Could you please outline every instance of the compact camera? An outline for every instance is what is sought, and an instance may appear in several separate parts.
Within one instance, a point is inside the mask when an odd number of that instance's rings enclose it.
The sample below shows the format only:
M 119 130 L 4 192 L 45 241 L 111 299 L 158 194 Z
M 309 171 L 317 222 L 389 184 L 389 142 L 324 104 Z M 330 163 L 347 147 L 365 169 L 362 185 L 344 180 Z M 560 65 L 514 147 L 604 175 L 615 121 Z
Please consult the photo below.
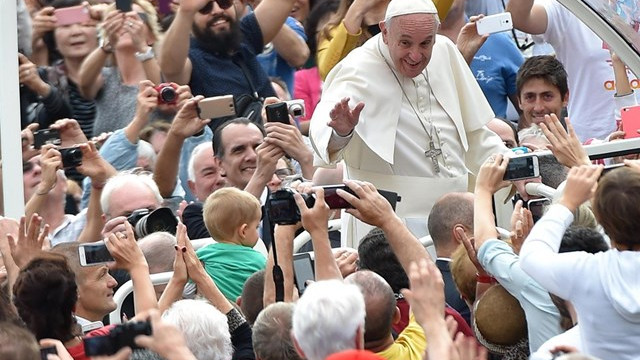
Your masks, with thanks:
M 169 83 L 161 83 L 154 88 L 158 93 L 158 104 L 176 105 L 178 97 L 176 90 L 178 88 Z
M 69 148 L 62 148 L 58 149 L 61 155 L 63 168 L 67 169 L 70 168 L 74 168 L 82 164 L 82 160 L 83 156 L 82 151 L 79 147 L 71 147 Z
M 141 238 L 155 232 L 165 231 L 175 235 L 178 222 L 171 209 L 166 207 L 162 207 L 152 211 L 148 209 L 138 209 L 132 212 L 132 214 L 127 217 L 127 221 L 131 224 L 134 229 L 135 234 L 137 238 Z
M 288 110 L 288 113 L 295 118 L 298 117 L 304 117 L 305 115 L 305 104 L 304 100 L 300 99 L 295 99 L 293 100 L 289 100 L 285 102 L 287 106 Z
M 43 145 L 48 144 L 52 144 L 58 146 L 61 144 L 60 134 L 58 130 L 50 129 L 44 129 L 38 130 L 33 132 L 34 142 L 34 149 L 40 149 Z
M 83 340 L 84 344 L 85 354 L 90 357 L 104 355 L 112 355 L 122 348 L 127 346 L 133 349 L 139 349 L 140 347 L 136 345 L 134 340 L 137 335 L 152 335 L 152 330 L 150 322 L 129 322 L 114 327 L 109 334 L 104 336 L 86 337 Z

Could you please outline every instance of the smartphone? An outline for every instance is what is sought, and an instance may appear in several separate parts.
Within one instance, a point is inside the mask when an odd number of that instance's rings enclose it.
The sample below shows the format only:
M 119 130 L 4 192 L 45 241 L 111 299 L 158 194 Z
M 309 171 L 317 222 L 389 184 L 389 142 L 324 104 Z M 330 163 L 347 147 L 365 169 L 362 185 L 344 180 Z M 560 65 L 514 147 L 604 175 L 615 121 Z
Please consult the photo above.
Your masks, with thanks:
M 539 199 L 532 199 L 527 202 L 526 208 L 531 211 L 533 219 L 538 219 L 542 217 L 546 208 L 551 205 L 551 200 L 547 198 L 541 198 Z
M 202 119 L 212 119 L 229 116 L 236 116 L 235 106 L 234 102 L 233 95 L 225 95 L 221 96 L 206 98 L 201 100 L 198 104 L 198 116 Z
M 279 122 L 285 124 L 290 124 L 289 117 L 289 108 L 286 102 L 282 102 L 280 103 L 266 105 L 265 108 L 268 123 L 269 122 Z
M 625 139 L 632 138 L 640 137 L 640 135 L 637 130 L 640 129 L 640 106 L 633 106 L 631 107 L 625 107 L 621 109 L 621 114 L 622 128 L 625 133 Z
M 58 130 L 50 129 L 44 129 L 33 132 L 34 142 L 34 149 L 40 149 L 43 145 L 48 144 L 52 144 L 57 146 L 61 145 L 60 135 Z
M 57 351 L 55 346 L 49 346 L 51 347 L 46 347 L 40 348 L 40 352 L 41 358 L 43 360 L 47 360 L 48 358 L 48 354 L 58 355 Z
M 354 208 L 351 204 L 337 194 L 337 190 L 341 189 L 355 196 L 355 194 L 350 188 L 345 185 L 341 184 L 342 185 L 333 185 L 323 186 L 324 192 L 324 199 L 330 209 L 341 209 Z
M 97 241 L 99 242 L 81 244 L 78 249 L 79 254 L 80 266 L 92 266 L 98 264 L 106 263 L 115 261 L 114 259 L 108 250 L 104 241 Z
M 83 23 L 89 21 L 90 19 L 89 11 L 87 7 L 82 5 L 70 7 L 61 8 L 54 10 L 54 15 L 56 18 L 56 25 L 57 27 L 70 25 L 78 23 Z
M 306 289 L 307 281 L 311 280 L 314 281 L 315 279 L 314 270 L 314 266 L 313 261 L 309 253 L 301 253 L 293 255 L 293 262 L 294 274 L 297 288 L 301 295 Z
M 132 11 L 132 0 L 115 0 L 116 5 L 116 9 L 126 13 Z
M 513 26 L 511 14 L 509 12 L 501 13 L 483 17 L 476 22 L 477 33 L 480 35 L 497 33 L 511 30 Z
M 509 162 L 506 170 L 503 179 L 511 181 L 524 179 L 536 177 L 540 176 L 539 165 L 538 159 L 537 155 L 529 154 L 525 154 L 520 156 L 515 156 L 509 159 Z

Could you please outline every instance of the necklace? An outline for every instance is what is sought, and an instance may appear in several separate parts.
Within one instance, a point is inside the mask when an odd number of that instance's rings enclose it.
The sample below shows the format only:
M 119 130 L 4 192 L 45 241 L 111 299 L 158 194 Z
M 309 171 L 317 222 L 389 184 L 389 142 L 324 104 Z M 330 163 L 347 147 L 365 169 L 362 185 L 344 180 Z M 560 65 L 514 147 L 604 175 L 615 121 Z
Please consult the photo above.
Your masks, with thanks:
M 433 138 L 433 133 L 434 127 L 430 117 L 432 117 L 431 90 L 430 83 L 427 75 L 423 72 L 422 74 L 429 87 L 428 100 L 429 98 L 429 114 L 428 121 L 430 129 L 428 130 L 420 115 L 409 98 L 397 75 L 387 60 L 382 53 L 379 42 L 377 43 L 378 51 L 396 80 L 403 94 L 417 118 L 418 121 L 428 137 L 428 144 L 429 148 L 424 152 L 425 157 L 430 158 L 433 164 L 435 173 L 440 173 L 440 166 L 437 157 L 442 155 L 442 149 L 436 147 Z

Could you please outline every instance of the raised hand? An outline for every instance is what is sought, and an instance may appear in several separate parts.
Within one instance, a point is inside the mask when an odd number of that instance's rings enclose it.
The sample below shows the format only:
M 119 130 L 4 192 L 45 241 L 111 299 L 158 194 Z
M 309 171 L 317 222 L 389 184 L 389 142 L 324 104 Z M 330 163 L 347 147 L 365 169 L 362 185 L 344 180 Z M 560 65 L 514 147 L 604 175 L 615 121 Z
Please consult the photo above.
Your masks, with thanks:
M 479 15 L 470 17 L 469 22 L 463 26 L 458 35 L 456 45 L 468 64 L 470 64 L 474 56 L 490 35 L 486 34 L 480 36 L 477 31 L 476 21 L 484 17 L 484 15 Z
M 523 204 L 522 200 L 518 200 L 514 208 L 511 218 L 511 232 L 510 236 L 512 245 L 516 254 L 519 254 L 522 245 L 534 225 L 532 214 L 528 209 L 523 208 Z
M 92 184 L 99 185 L 105 184 L 107 180 L 117 172 L 115 168 L 111 164 L 101 157 L 94 143 L 91 142 L 79 145 L 82 152 L 83 156 L 81 165 L 77 167 L 79 172 L 91 178 Z
M 7 234 L 11 254 L 16 265 L 21 268 L 25 266 L 38 252 L 42 250 L 45 240 L 49 233 L 49 225 L 46 224 L 41 228 L 43 218 L 34 213 L 27 226 L 25 216 L 21 217 L 18 230 L 18 236 L 17 240 L 14 234 Z
M 434 263 L 423 258 L 419 263 L 411 263 L 408 275 L 410 283 L 410 289 L 403 289 L 402 293 L 409 303 L 417 322 L 422 325 L 427 325 L 437 320 L 444 321 L 445 298 L 444 293 L 444 282 L 441 274 Z
M 504 181 L 503 179 L 509 160 L 509 158 L 500 154 L 490 156 L 481 167 L 477 176 L 476 183 L 476 193 L 479 191 L 486 191 L 492 194 L 502 188 L 510 185 L 509 181 Z
M 81 143 L 86 143 L 88 140 L 77 121 L 74 119 L 60 119 L 50 126 L 50 128 L 59 131 L 61 143 L 61 147 L 65 148 L 74 146 Z
M 34 42 L 42 38 L 45 33 L 52 31 L 56 28 L 56 19 L 54 15 L 54 7 L 48 6 L 39 10 L 33 17 L 33 22 L 32 26 L 33 30 L 32 37 L 32 41 Z
M 19 82 L 27 87 L 37 94 L 44 97 L 48 95 L 50 91 L 50 86 L 39 76 L 38 67 L 33 63 L 24 55 L 19 53 L 18 55 L 19 63 Z
M 111 46 L 115 47 L 121 35 L 124 31 L 125 19 L 125 14 L 118 10 L 114 10 L 106 15 L 103 21 L 102 26 L 106 33 L 108 39 Z
M 133 11 L 125 13 L 124 26 L 122 27 L 123 33 L 129 33 L 136 51 L 141 52 L 145 51 L 149 46 L 146 42 L 146 40 L 144 37 L 145 32 L 144 31 L 145 24 L 140 17 L 137 12 Z
M 105 243 L 109 251 L 115 260 L 115 268 L 126 270 L 131 273 L 133 269 L 140 266 L 147 267 L 147 262 L 142 252 L 137 243 L 134 235 L 132 226 L 127 221 L 125 224 L 125 232 L 111 233 L 107 239 L 105 239 Z
M 315 196 L 315 203 L 313 207 L 308 208 L 305 202 L 299 193 L 294 194 L 294 198 L 301 214 L 302 226 L 311 234 L 317 231 L 323 231 L 328 232 L 327 223 L 328 225 L 329 214 L 330 210 L 324 199 L 324 189 L 320 187 L 313 189 Z
M 570 169 L 564 191 L 558 202 L 566 207 L 573 212 L 583 203 L 592 198 L 597 186 L 597 182 L 603 170 L 603 165 L 583 165 Z
M 540 127 L 551 144 L 548 147 L 560 163 L 570 168 L 574 166 L 585 165 L 591 164 L 589 158 L 574 130 L 569 118 L 565 118 L 568 132 L 563 128 L 561 123 L 555 114 L 544 115 L 545 121 L 539 124 Z
M 355 208 L 346 210 L 346 212 L 354 216 L 364 222 L 373 226 L 384 228 L 384 223 L 396 217 L 392 207 L 384 197 L 380 195 L 374 185 L 370 183 L 352 180 L 348 180 L 344 183 L 357 195 L 355 196 L 341 189 L 337 189 L 337 194 L 351 204 Z
M 185 139 L 201 131 L 211 120 L 209 119 L 201 119 L 198 115 L 198 103 L 205 98 L 201 95 L 199 95 L 185 102 L 176 115 L 172 123 L 169 133 L 179 137 Z
M 155 90 L 154 85 L 150 80 L 144 80 L 139 83 L 138 88 L 136 111 L 136 118 L 142 119 L 146 120 L 151 112 L 158 106 L 158 92 Z
M 365 105 L 363 102 L 358 103 L 352 110 L 348 103 L 350 99 L 350 98 L 343 98 L 339 103 L 336 104 L 329 114 L 331 119 L 327 125 L 334 129 L 337 134 L 341 136 L 349 136 L 359 121 L 359 116 Z

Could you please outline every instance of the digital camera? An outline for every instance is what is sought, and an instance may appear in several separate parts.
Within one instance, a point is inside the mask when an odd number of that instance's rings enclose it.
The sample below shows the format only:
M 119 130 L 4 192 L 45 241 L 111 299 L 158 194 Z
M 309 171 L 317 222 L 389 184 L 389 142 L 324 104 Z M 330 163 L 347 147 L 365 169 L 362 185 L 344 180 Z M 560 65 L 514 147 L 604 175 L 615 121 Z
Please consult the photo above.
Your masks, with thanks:
M 295 201 L 294 196 L 295 192 L 289 188 L 285 188 L 272 193 L 267 201 L 267 207 L 270 221 L 276 224 L 283 225 L 289 225 L 298 223 L 301 219 L 301 215 L 298 207 Z M 315 202 L 315 198 L 313 195 L 305 194 L 301 194 L 308 208 L 314 207 Z
M 85 354 L 90 357 L 105 355 L 112 355 L 122 348 L 127 346 L 133 349 L 139 349 L 140 347 L 136 345 L 134 340 L 137 335 L 152 335 L 152 330 L 150 322 L 129 322 L 114 327 L 108 335 L 103 336 L 87 337 L 83 338 Z
M 131 224 L 135 231 L 136 238 L 141 238 L 155 232 L 165 231 L 175 235 L 178 222 L 171 209 L 166 207 L 162 207 L 152 211 L 148 209 L 138 209 L 132 212 L 132 214 L 127 217 L 127 221 Z
M 169 83 L 161 83 L 154 88 L 158 93 L 158 104 L 176 105 L 178 97 L 176 90 L 177 90 L 175 86 Z
M 63 168 L 67 169 L 76 167 L 82 164 L 82 160 L 83 156 L 82 151 L 79 147 L 71 147 L 69 148 L 62 148 L 58 149 L 61 155 L 62 162 Z

